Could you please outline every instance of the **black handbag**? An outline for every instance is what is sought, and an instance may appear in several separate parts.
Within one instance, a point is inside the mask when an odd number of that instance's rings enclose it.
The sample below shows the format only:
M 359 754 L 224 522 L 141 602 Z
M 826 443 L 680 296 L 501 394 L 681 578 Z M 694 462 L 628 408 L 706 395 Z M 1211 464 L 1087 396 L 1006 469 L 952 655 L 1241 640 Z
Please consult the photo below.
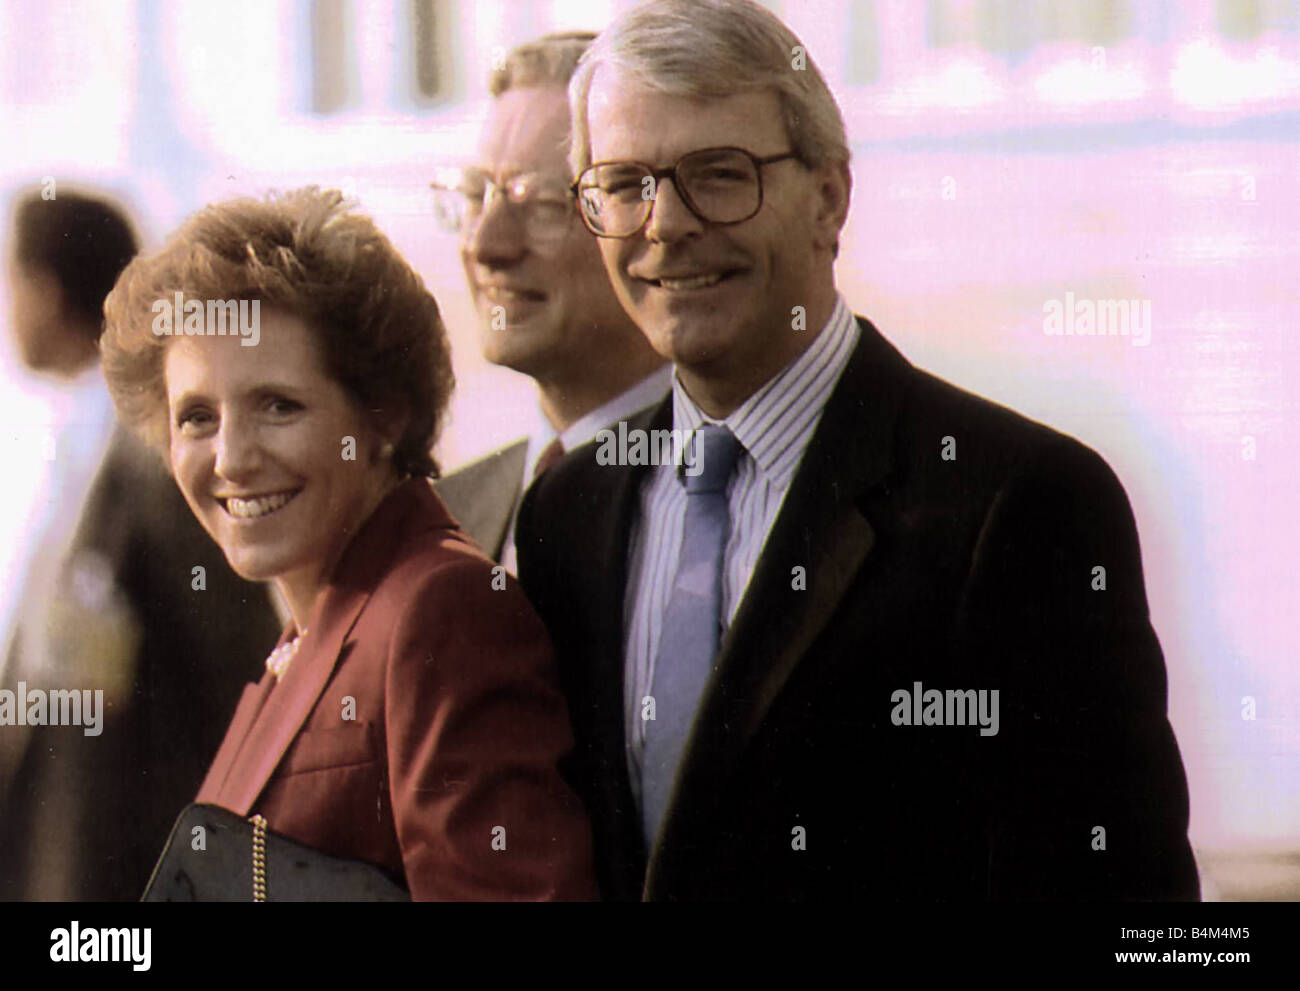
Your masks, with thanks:
M 208 804 L 190 804 L 178 817 L 141 901 L 149 902 L 260 901 L 295 902 L 410 901 L 410 893 L 378 868 L 364 862 L 333 857 L 269 831 L 261 815 L 246 819 L 224 808 Z

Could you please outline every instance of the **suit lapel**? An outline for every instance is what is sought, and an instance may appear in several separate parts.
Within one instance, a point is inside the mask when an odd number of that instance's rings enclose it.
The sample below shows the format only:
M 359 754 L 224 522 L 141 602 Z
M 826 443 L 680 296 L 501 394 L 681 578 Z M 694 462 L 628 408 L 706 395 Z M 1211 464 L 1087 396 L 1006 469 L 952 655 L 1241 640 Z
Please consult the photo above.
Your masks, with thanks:
M 875 531 L 858 507 L 863 495 L 886 478 L 892 465 L 893 426 L 902 399 L 907 361 L 864 320 L 860 320 L 862 336 L 832 393 L 765 544 L 744 597 L 720 648 L 716 668 L 706 687 L 647 874 L 646 892 L 654 881 L 657 855 L 668 839 L 708 810 L 708 797 L 717 793 L 732 764 L 753 738 L 770 707 L 839 604 L 875 544 Z M 793 567 L 805 567 L 807 587 L 792 604 Z
M 570 455 L 587 459 L 580 490 L 584 501 L 579 517 L 587 529 L 583 540 L 573 542 L 573 548 L 590 555 L 569 573 L 582 576 L 583 608 L 590 618 L 591 645 L 579 655 L 587 658 L 587 669 L 579 675 L 590 727 L 604 769 L 597 781 L 605 821 L 616 824 L 614 867 L 620 888 L 606 893 L 617 901 L 639 898 L 646 853 L 627 767 L 624 688 L 624 609 L 629 570 L 632 527 L 639 514 L 641 486 L 647 478 L 649 466 L 599 465 L 595 459 L 596 445 L 589 444 Z M 662 403 L 627 419 L 628 431 L 671 427 L 671 393 Z

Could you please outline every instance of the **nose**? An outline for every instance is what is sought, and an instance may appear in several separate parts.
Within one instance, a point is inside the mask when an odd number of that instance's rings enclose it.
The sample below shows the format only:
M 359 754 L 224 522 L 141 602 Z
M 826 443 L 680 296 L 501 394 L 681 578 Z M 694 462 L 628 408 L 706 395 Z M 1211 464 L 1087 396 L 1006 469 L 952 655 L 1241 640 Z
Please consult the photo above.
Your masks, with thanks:
M 245 481 L 252 477 L 261 466 L 261 447 L 255 428 L 234 416 L 223 417 L 215 438 L 215 456 L 214 471 L 220 477 L 236 483 Z
M 649 217 L 644 230 L 645 236 L 653 242 L 669 242 L 701 233 L 704 226 L 682 199 L 671 178 L 665 177 L 657 183 Z
M 519 261 L 526 250 L 526 239 L 518 219 L 508 205 L 504 195 L 497 194 L 486 197 L 480 215 L 475 219 L 468 221 L 463 237 L 462 249 L 467 258 L 489 268 L 507 267 Z

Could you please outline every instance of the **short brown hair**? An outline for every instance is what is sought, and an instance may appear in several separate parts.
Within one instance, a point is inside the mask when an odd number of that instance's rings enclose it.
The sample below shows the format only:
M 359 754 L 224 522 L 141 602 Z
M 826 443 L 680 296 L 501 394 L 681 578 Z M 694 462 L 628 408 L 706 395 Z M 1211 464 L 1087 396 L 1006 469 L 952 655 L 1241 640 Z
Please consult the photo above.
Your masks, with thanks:
M 55 279 L 79 326 L 98 339 L 103 327 L 103 303 L 117 278 L 139 248 L 134 229 L 124 210 L 104 196 L 67 190 L 48 200 L 40 193 L 31 192 L 19 199 L 14 210 L 13 257 L 24 269 L 45 271 Z
M 497 97 L 513 88 L 548 86 L 566 87 L 581 57 L 597 36 L 592 32 L 561 32 L 549 34 L 516 47 L 507 54 L 503 64 L 493 69 L 489 82 L 490 95 Z
M 125 270 L 105 302 L 106 328 L 101 343 L 104 373 L 120 417 L 163 451 L 168 441 L 164 358 L 170 337 L 153 332 L 154 302 L 180 293 L 194 299 L 255 299 L 301 318 L 316 333 L 328 373 L 368 412 L 403 412 L 409 419 L 392 457 L 395 468 L 405 475 L 437 475 L 437 466 L 431 454 L 454 383 L 448 338 L 434 297 L 372 220 L 352 208 L 338 191 L 309 187 L 256 199 L 241 198 L 209 206 L 190 218 L 157 253 L 138 256 Z

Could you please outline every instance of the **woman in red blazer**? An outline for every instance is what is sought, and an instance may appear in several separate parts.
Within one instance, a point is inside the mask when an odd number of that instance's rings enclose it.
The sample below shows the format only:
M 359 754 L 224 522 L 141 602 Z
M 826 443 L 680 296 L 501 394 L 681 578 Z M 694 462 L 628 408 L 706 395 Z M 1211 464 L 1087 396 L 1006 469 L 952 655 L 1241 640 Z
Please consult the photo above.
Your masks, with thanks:
M 155 255 L 137 258 L 124 272 L 106 306 L 105 372 L 121 415 L 165 448 L 174 477 L 191 508 L 241 576 L 273 581 L 292 615 L 259 683 L 248 687 L 196 800 L 267 819 L 268 829 L 334 856 L 370 862 L 406 886 L 416 900 L 595 898 L 589 827 L 581 806 L 556 769 L 573 742 L 546 632 L 518 587 L 465 537 L 431 488 L 431 449 L 452 385 L 447 339 L 433 297 L 370 220 L 345 208 L 340 194 L 309 189 L 279 196 L 219 204 L 197 214 Z

